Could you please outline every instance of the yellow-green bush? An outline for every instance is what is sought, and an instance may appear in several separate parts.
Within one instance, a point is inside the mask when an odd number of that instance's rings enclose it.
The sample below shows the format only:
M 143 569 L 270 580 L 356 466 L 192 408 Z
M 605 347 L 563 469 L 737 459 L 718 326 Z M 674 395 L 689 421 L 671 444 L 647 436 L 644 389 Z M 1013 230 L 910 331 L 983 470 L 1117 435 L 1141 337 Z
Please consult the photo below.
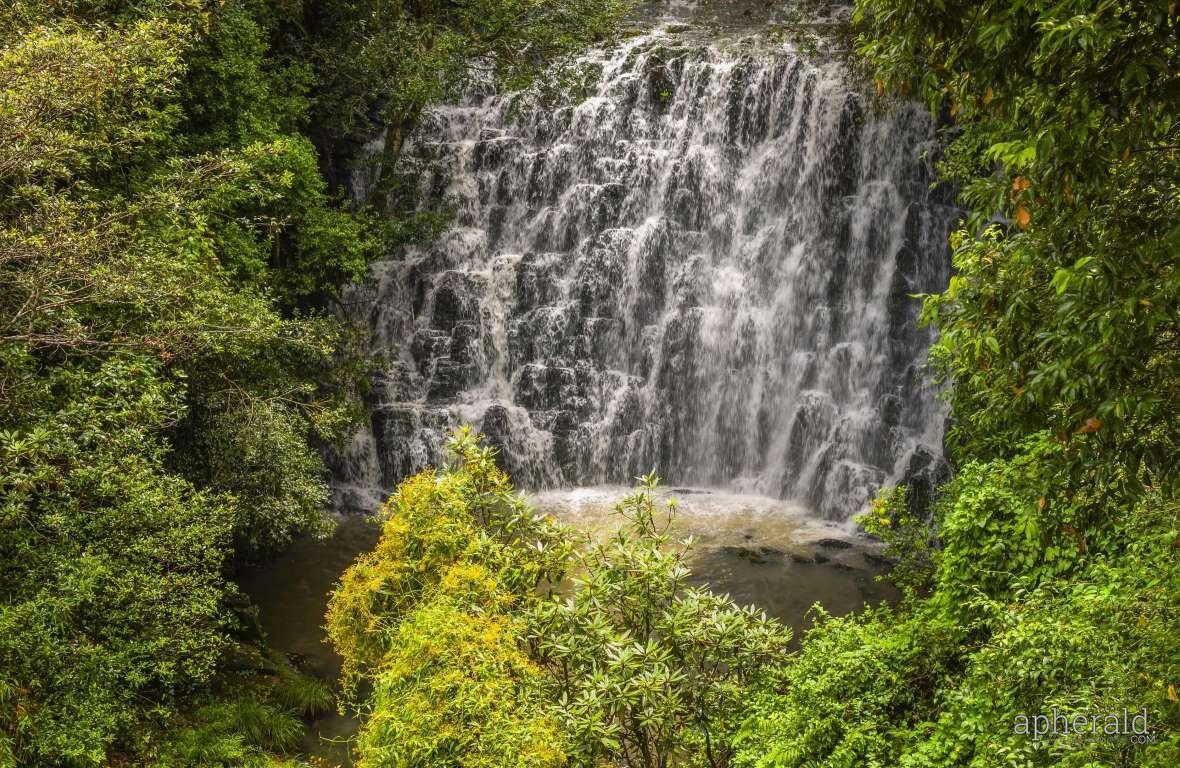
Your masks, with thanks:
M 572 532 L 533 514 L 517 497 L 489 451 L 467 429 L 450 442 L 457 461 L 443 470 L 424 472 L 404 482 L 384 508 L 387 519 L 380 543 L 346 573 L 330 604 L 328 630 L 342 656 L 352 693 L 362 679 L 372 682 L 372 692 L 358 706 L 363 722 L 357 748 L 364 768 L 541 768 L 570 764 L 581 766 L 618 765 L 647 768 L 675 765 L 727 765 L 732 751 L 730 738 L 748 691 L 784 653 L 791 633 L 756 609 L 736 606 L 730 599 L 690 585 L 685 550 L 662 531 L 664 509 L 656 502 L 654 474 L 616 508 L 625 524 L 613 537 L 574 552 Z M 549 587 L 559 583 L 570 564 L 581 574 L 559 593 Z
M 510 600 L 500 593 L 492 575 L 480 566 L 459 563 L 447 572 L 436 594 L 407 615 L 391 636 L 391 648 L 375 674 L 374 690 L 367 707 L 369 713 L 358 741 L 361 768 L 547 768 L 564 765 L 566 740 L 543 700 L 545 677 L 520 649 L 520 620 L 494 610 Z
M 484 610 L 499 610 L 521 595 L 532 594 L 542 582 L 558 583 L 563 576 L 570 543 L 554 522 L 534 515 L 514 495 L 506 474 L 495 465 L 493 450 L 480 446 L 477 437 L 465 428 L 449 443 L 457 463 L 441 471 L 428 470 L 404 481 L 382 509 L 385 520 L 382 535 L 375 549 L 365 554 L 345 573 L 328 606 L 328 634 L 344 661 L 344 679 L 350 688 L 361 675 L 385 663 L 386 654 L 395 648 L 399 623 L 449 575 L 448 587 L 456 589 L 465 565 L 478 566 L 497 587 L 486 592 Z

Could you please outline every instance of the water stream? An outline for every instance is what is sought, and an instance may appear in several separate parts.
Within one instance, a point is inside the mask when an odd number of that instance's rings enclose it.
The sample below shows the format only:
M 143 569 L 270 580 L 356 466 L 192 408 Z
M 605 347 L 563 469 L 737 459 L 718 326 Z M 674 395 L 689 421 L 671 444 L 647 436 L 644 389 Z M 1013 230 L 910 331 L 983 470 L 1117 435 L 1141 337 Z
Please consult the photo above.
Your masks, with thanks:
M 500 451 L 502 465 L 538 508 L 590 531 L 611 525 L 609 510 L 634 476 L 656 469 L 683 503 L 678 530 L 700 539 L 692 561 L 699 579 L 802 630 L 812 603 L 841 614 L 897 595 L 873 579 L 882 570 L 875 550 L 848 521 L 882 485 L 937 472 L 944 417 L 922 368 L 931 334 L 917 327 L 917 293 L 941 290 L 949 275 L 946 234 L 958 211 L 930 188 L 936 143 L 930 118 L 918 104 L 881 109 L 835 56 L 802 56 L 780 37 L 710 18 L 710 25 L 666 23 L 582 58 L 557 104 L 475 86 L 456 102 L 431 109 L 404 150 L 396 172 L 424 210 L 451 209 L 452 223 L 433 244 L 398 251 L 373 266 L 371 282 L 346 291 L 347 313 L 372 331 L 371 354 L 382 363 L 373 381 L 370 421 L 332 461 L 334 508 L 343 513 L 372 512 L 404 477 L 441 461 L 446 437 L 458 424 L 474 423 Z M 377 533 L 360 515 L 346 514 L 334 539 L 302 543 L 246 583 L 274 645 L 301 655 L 329 678 L 339 667 L 322 640 L 322 615 L 332 582 Z M 348 734 L 356 723 L 331 717 L 314 726 L 326 737 Z M 322 741 L 312 750 L 344 765 L 348 749 Z M 358 196 L 371 193 L 363 171 L 353 181 Z M 848 10 L 836 3 L 826 24 Z
M 406 249 L 375 265 L 373 283 L 353 289 L 347 303 L 372 331 L 372 352 L 387 362 L 374 380 L 371 424 L 335 462 L 338 506 L 368 508 L 402 478 L 440 460 L 446 435 L 460 423 L 476 424 L 501 451 L 503 464 L 520 488 L 539 489 L 622 483 L 653 468 L 671 481 L 797 501 L 827 519 L 845 520 L 882 486 L 928 466 L 939 455 L 943 414 L 921 369 L 931 334 L 917 327 L 915 293 L 939 290 L 947 279 L 946 233 L 956 210 L 931 195 L 928 153 L 937 150 L 930 119 L 918 104 L 880 113 L 837 61 L 814 61 L 760 37 L 708 38 L 666 25 L 580 60 L 578 81 L 558 105 L 473 87 L 459 102 L 430 110 L 397 169 L 425 210 L 452 209 L 453 224 L 430 246 Z

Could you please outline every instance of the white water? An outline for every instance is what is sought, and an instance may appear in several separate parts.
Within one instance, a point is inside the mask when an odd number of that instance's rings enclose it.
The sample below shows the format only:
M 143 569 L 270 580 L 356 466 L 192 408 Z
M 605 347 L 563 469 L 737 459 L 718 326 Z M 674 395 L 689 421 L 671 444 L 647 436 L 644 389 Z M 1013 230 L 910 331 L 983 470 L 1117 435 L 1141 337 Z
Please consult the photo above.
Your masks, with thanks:
M 416 184 L 423 207 L 449 206 L 456 212 L 453 226 L 429 247 L 405 250 L 374 266 L 375 286 L 352 295 L 373 330 L 373 352 L 390 360 L 375 382 L 372 425 L 336 463 L 336 503 L 367 508 L 405 476 L 440 460 L 446 433 L 461 422 L 475 423 L 501 449 L 506 470 L 526 489 L 622 483 L 653 468 L 671 482 L 794 501 L 793 506 L 843 521 L 885 483 L 900 478 L 916 448 L 939 456 L 943 416 L 921 369 L 930 335 L 916 328 L 917 303 L 908 294 L 941 289 L 947 278 L 946 232 L 955 210 L 931 198 L 926 153 L 935 150 L 932 127 L 922 108 L 904 106 L 882 116 L 836 63 L 811 63 L 783 46 L 715 44 L 658 30 L 583 59 L 589 87 L 557 107 L 477 90 L 429 113 L 403 156 L 399 171 Z

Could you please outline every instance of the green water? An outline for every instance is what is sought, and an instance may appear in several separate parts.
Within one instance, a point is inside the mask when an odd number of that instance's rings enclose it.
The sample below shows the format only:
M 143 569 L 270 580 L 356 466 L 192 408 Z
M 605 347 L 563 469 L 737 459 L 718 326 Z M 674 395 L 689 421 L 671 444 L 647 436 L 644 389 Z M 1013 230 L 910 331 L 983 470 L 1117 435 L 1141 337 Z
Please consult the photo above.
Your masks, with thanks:
M 297 542 L 279 558 L 242 575 L 238 582 L 259 608 L 261 623 L 271 646 L 293 657 L 304 671 L 325 680 L 337 680 L 342 663 L 325 640 L 324 617 L 329 596 L 339 577 L 360 552 L 370 549 L 378 539 L 379 527 L 359 515 L 341 518 L 333 537 L 325 540 L 304 540 Z M 306 754 L 324 759 L 327 766 L 352 766 L 349 741 L 358 729 L 356 719 L 332 712 L 312 722 L 302 746 Z

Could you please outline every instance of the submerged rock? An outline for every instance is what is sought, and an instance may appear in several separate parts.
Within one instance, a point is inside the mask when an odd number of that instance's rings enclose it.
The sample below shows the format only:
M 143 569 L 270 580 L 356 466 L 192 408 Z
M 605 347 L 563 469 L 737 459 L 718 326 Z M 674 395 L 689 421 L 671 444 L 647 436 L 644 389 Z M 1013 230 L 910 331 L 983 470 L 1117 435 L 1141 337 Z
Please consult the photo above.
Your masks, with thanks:
M 760 565 L 781 562 L 786 553 L 782 550 L 766 546 L 752 547 L 727 545 L 720 547 L 721 551 L 727 555 L 748 561 L 753 564 Z
M 825 564 L 830 562 L 831 558 L 821 553 L 817 552 L 801 553 L 803 552 L 791 552 L 790 559 L 797 564 L 805 564 L 809 565 L 816 564 Z

